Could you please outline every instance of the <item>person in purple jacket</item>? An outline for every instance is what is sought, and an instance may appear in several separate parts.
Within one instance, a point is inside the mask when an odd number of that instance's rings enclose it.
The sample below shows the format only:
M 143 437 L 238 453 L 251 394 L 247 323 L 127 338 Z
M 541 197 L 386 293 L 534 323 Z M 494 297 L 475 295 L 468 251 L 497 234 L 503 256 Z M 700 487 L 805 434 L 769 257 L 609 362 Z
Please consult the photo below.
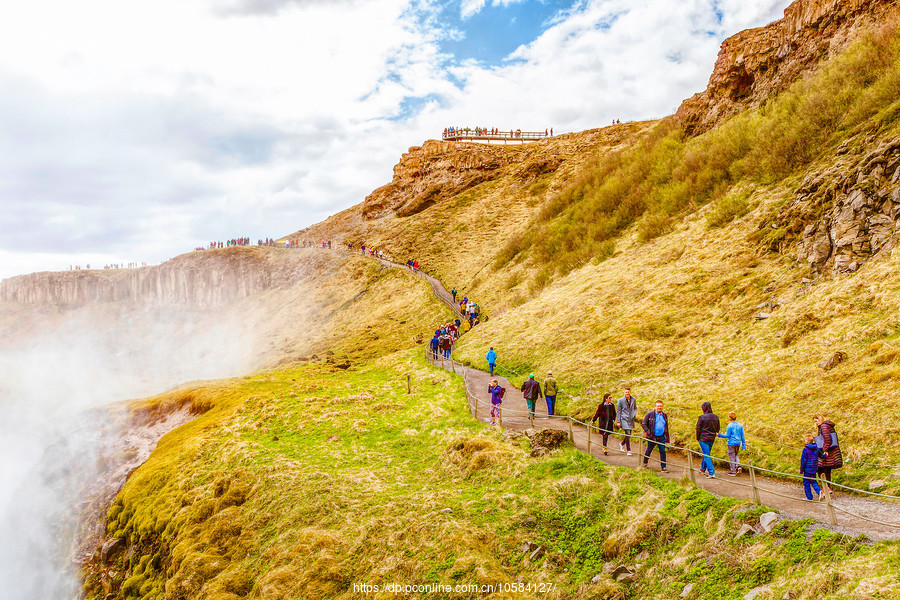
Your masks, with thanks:
M 501 411 L 502 399 L 506 390 L 499 385 L 498 381 L 494 379 L 489 386 L 488 390 L 491 395 L 491 424 L 495 425 L 499 423 L 502 424 L 502 415 Z
M 800 470 L 803 477 L 804 492 L 807 500 L 814 500 L 811 489 L 815 491 L 820 501 L 823 497 L 823 493 L 815 479 L 819 468 L 819 463 L 818 448 L 815 442 L 813 434 L 808 434 L 805 439 L 806 443 L 801 454 L 800 466 Z

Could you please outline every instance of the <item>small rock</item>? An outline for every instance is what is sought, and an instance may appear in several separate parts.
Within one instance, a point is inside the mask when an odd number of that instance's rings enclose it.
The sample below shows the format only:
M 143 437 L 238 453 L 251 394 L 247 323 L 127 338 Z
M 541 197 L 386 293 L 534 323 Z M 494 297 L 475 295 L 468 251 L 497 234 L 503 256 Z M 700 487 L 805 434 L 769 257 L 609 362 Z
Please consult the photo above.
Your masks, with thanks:
M 881 480 L 877 480 L 870 482 L 868 486 L 869 491 L 875 491 L 879 489 L 880 489 L 886 485 L 885 481 Z
M 782 597 L 782 600 L 793 600 L 798 597 L 798 593 L 794 590 L 790 589 L 788 589 Z
M 684 598 L 688 598 L 692 593 L 694 584 L 692 583 L 688 583 L 683 589 L 680 595 L 680 597 Z
M 437 385 L 441 383 L 443 381 L 439 378 L 436 378 L 432 380 L 432 384 L 435 385 Z
M 624 573 L 616 577 L 616 581 L 622 583 L 633 583 L 637 581 L 637 576 L 633 573 Z
M 825 346 L 830 346 L 834 343 L 830 340 L 828 339 L 826 339 L 822 341 Z
M 831 369 L 847 359 L 847 355 L 843 352 L 838 351 L 834 353 L 831 357 L 819 363 L 818 367 L 826 371 Z
M 122 543 L 122 540 L 117 538 L 113 538 L 104 543 L 101 549 L 101 559 L 105 562 L 107 562 L 112 553 L 113 553 L 119 548 Z
M 633 570 L 628 567 L 624 565 L 618 565 L 610 574 L 613 579 L 619 580 L 619 577 L 624 574 L 633 574 Z
M 540 546 L 532 552 L 530 556 L 529 555 L 529 560 L 533 562 L 539 559 L 544 556 L 545 552 L 544 547 Z
M 771 532 L 778 521 L 779 517 L 778 513 L 772 512 L 768 512 L 761 515 L 759 523 L 765 533 Z
M 534 448 L 533 448 L 529 455 L 532 457 L 541 457 L 546 455 L 550 451 L 544 447 L 539 446 Z
M 754 314 L 754 319 L 760 321 L 758 320 L 762 320 L 767 319 L 771 317 L 771 313 L 759 313 L 755 315 Z
M 127 563 L 131 561 L 132 557 L 134 557 L 137 553 L 137 546 L 132 545 L 128 550 L 123 560 Z
M 536 525 L 537 521 L 536 517 L 532 516 L 530 516 L 524 520 L 524 523 L 529 526 L 533 526 L 532 527 Z
M 759 586 L 750 590 L 744 597 L 744 600 L 754 600 L 755 597 L 761 593 L 770 589 L 771 588 L 767 585 L 763 586 Z
M 900 479 L 900 472 L 895 472 L 897 473 L 891 473 L 889 476 L 890 479 Z
M 739 539 L 744 536 L 753 533 L 754 531 L 753 527 L 745 523 L 741 527 L 737 534 L 735 535 L 734 539 Z
M 535 430 L 533 428 L 529 428 L 525 430 L 524 430 L 523 434 L 527 437 L 530 438 L 535 434 Z
M 441 513 L 448 514 L 452 513 L 453 512 L 451 508 L 448 507 L 441 510 Z
M 602 569 L 602 573 L 610 576 L 615 569 L 617 564 L 610 562 L 606 562 L 608 563 L 605 563 Z
M 326 439 L 327 442 L 333 442 L 340 441 L 340 436 L 336 434 L 333 434 Z
M 599 575 L 595 575 L 591 580 L 591 583 L 595 583 L 594 584 L 598 583 L 603 580 L 603 575 L 601 574 L 597 574 Z
M 538 545 L 530 541 L 524 541 L 520 546 L 520 552 L 524 553 L 528 552 L 532 552 L 538 548 Z

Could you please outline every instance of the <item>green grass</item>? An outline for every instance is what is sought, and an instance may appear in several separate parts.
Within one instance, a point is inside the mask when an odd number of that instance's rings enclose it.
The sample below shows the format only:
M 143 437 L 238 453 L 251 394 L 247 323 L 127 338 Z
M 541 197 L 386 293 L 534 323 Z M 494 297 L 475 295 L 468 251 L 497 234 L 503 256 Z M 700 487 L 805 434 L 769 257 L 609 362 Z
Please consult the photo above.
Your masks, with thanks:
M 762 509 L 744 512 L 746 504 L 661 480 L 650 473 L 610 467 L 570 448 L 540 459 L 528 459 L 525 447 L 502 441 L 498 432 L 472 420 L 465 407 L 461 379 L 429 366 L 414 349 L 344 371 L 324 364 L 275 371 L 172 393 L 153 402 L 177 405 L 189 397 L 207 409 L 203 416 L 166 436 L 150 459 L 133 475 L 108 512 L 108 532 L 136 550 L 128 563 L 119 553 L 112 563 L 115 598 L 232 600 L 239 597 L 354 598 L 353 583 L 476 583 L 515 582 L 518 578 L 555 584 L 552 594 L 527 593 L 518 597 L 565 598 L 628 597 L 665 598 L 691 581 L 705 594 L 737 599 L 760 582 L 799 587 L 805 577 L 795 566 L 817 571 L 834 570 L 836 562 L 866 561 L 832 587 L 835 599 L 861 578 L 888 572 L 900 553 L 900 544 L 861 545 L 860 539 L 819 531 L 805 544 L 808 521 L 784 523 L 773 535 L 736 543 L 732 534 L 745 522 L 753 522 Z M 643 564 L 636 583 L 618 583 L 605 576 L 597 583 L 589 583 L 608 563 Z M 532 563 L 518 547 L 527 540 L 544 547 L 545 557 Z M 87 598 L 104 598 L 97 572 L 88 570 Z M 474 593 L 428 595 L 435 598 L 483 597 Z M 406 394 L 406 374 L 412 375 L 413 394 Z

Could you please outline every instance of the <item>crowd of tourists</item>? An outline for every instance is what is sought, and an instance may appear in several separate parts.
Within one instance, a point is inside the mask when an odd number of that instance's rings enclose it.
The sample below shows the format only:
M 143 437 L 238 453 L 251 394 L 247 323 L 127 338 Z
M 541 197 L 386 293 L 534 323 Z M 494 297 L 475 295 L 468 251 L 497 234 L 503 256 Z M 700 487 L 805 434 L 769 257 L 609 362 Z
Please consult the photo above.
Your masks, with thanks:
M 610 392 L 605 393 L 590 422 L 596 423 L 601 436 L 602 453 L 608 455 L 608 438 L 620 430 L 619 452 L 632 456 L 631 443 L 636 424 L 640 426 L 647 443 L 643 456 L 643 464 L 646 468 L 655 449 L 658 453 L 661 472 L 668 473 L 666 450 L 671 441 L 669 429 L 670 419 L 661 400 L 655 402 L 654 409 L 648 412 L 639 420 L 637 401 L 632 395 L 630 387 L 626 387 L 622 396 L 615 403 Z M 806 500 L 823 500 L 826 493 L 833 493 L 832 489 L 821 489 L 815 478 L 831 483 L 833 470 L 843 466 L 843 459 L 834 423 L 821 414 L 814 416 L 817 434 L 807 433 L 800 459 L 800 467 Z M 712 453 L 713 444 L 719 437 L 726 440 L 730 476 L 737 476 L 741 471 L 739 453 L 747 447 L 743 426 L 733 411 L 728 414 L 729 421 L 723 433 L 719 417 L 714 413 L 710 402 L 703 402 L 695 427 L 695 437 L 701 449 L 702 458 L 699 472 L 708 478 L 717 478 Z M 530 415 L 534 417 L 536 400 L 543 396 L 546 400 L 548 416 L 554 415 L 558 383 L 549 370 L 542 386 L 531 373 L 520 388 Z M 501 412 L 501 407 L 505 391 L 495 378 L 487 388 L 491 398 L 491 423 L 496 424 Z M 492 376 L 496 366 L 497 352 L 492 346 L 485 357 Z
M 147 262 L 130 262 L 128 263 L 112 263 L 104 265 L 103 269 L 108 270 L 147 267 Z M 86 264 L 83 268 L 81 265 L 74 265 L 70 264 L 69 269 L 71 271 L 90 270 L 91 268 L 90 264 Z
M 472 128 L 468 127 L 448 127 L 443 130 L 442 138 L 446 138 L 461 137 L 459 136 L 469 137 L 473 136 L 477 137 L 494 136 L 505 138 L 520 138 L 522 135 L 522 129 L 503 131 L 498 128 L 476 127 Z M 544 136 L 550 137 L 553 136 L 553 129 L 549 128 L 544 130 Z

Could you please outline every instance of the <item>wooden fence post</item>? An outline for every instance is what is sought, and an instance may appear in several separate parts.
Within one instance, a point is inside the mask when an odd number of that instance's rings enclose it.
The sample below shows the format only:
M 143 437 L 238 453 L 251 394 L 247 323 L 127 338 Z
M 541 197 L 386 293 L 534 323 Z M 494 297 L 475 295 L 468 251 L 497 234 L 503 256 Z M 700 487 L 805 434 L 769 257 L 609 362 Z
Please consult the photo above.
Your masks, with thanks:
M 749 463 L 749 470 L 751 482 L 752 490 L 752 499 L 754 504 L 760 505 L 761 503 L 759 492 L 757 485 L 756 477 L 756 473 L 753 460 L 751 459 Z
M 407 379 L 408 395 L 411 394 L 411 374 L 407 374 Z
M 592 436 L 592 429 L 591 424 L 587 424 L 587 452 L 590 456 L 591 454 Z
M 823 478 L 820 478 L 820 486 L 825 495 L 828 517 L 831 525 L 837 525 L 836 513 L 832 503 L 831 491 L 827 481 Z
M 687 458 L 689 470 L 689 474 L 691 482 L 696 486 L 696 478 L 694 469 L 693 464 L 693 455 L 690 448 L 686 448 Z
M 574 438 L 573 425 L 571 416 L 568 416 L 569 434 L 570 440 L 573 444 L 573 446 L 575 442 Z
M 643 465 L 642 461 L 643 451 L 643 436 L 639 435 L 637 437 L 638 446 L 637 459 L 637 469 L 641 469 Z

